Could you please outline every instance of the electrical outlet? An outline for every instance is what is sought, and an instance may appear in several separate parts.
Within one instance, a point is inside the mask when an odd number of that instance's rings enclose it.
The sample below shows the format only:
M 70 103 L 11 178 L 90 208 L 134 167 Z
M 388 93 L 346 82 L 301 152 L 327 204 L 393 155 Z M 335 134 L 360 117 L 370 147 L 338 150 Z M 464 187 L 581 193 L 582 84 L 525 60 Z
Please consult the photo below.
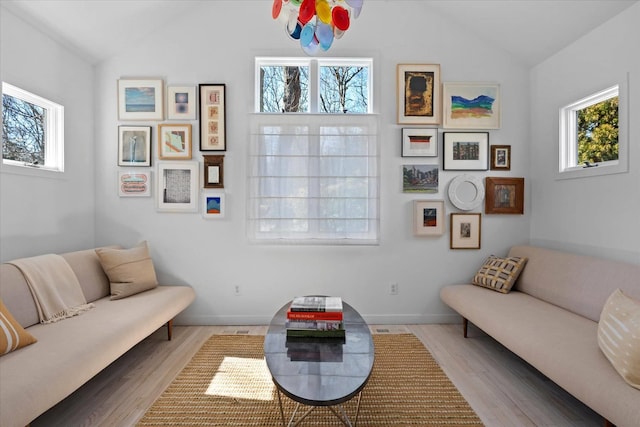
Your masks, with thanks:
M 240 296 L 241 294 L 241 289 L 240 285 L 235 285 L 234 288 L 234 295 L 236 296 Z
M 394 283 L 390 283 L 389 288 L 389 294 L 392 295 L 397 295 L 398 293 L 398 283 L 392 282 Z

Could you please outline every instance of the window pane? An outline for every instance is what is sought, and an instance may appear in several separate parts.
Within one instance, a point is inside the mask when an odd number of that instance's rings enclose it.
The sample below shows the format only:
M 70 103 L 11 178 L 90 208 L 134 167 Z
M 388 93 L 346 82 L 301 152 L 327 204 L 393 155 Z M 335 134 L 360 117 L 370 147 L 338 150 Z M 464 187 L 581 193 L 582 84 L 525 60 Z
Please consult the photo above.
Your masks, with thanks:
M 578 164 L 584 164 L 585 162 L 596 163 L 614 160 L 618 160 L 618 97 L 614 97 L 609 99 L 576 111 L 577 118 Z
M 45 135 L 46 109 L 39 106 L 9 95 L 2 94 L 3 133 L 2 137 L 3 147 L 3 159 L 45 165 Z
M 368 98 L 369 90 L 368 84 L 369 80 L 369 68 L 362 66 L 320 66 L 320 102 L 319 108 L 320 112 L 331 113 L 367 113 L 369 100 Z
M 276 113 L 285 112 L 309 112 L 309 68 L 300 66 L 260 66 L 260 112 L 267 112 Z

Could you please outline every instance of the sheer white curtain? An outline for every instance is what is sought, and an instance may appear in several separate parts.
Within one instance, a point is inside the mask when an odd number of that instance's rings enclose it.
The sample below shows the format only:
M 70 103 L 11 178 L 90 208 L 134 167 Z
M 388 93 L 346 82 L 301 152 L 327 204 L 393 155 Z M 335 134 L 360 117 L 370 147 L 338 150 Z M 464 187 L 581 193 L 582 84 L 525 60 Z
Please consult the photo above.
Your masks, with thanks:
M 249 152 L 248 231 L 250 239 L 259 242 L 317 244 L 379 244 L 379 161 L 377 135 L 377 117 L 373 115 L 276 115 L 254 114 L 251 119 L 251 146 Z

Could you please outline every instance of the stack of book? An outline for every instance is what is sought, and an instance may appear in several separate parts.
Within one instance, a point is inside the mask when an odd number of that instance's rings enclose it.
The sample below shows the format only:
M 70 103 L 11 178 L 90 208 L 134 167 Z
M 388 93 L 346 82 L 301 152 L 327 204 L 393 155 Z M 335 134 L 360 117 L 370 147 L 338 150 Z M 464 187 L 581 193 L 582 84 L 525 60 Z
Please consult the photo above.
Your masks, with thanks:
M 345 338 L 345 333 L 343 319 L 342 301 L 340 297 L 320 296 L 306 296 L 294 298 L 287 312 L 286 329 L 287 333 L 287 337 L 330 337 Z

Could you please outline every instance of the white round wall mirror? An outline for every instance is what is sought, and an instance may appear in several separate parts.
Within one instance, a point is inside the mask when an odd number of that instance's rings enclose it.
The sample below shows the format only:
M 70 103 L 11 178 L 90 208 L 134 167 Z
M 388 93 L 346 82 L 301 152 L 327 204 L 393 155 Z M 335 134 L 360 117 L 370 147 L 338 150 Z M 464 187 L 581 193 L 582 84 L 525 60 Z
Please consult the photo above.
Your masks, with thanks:
M 465 174 L 455 177 L 450 183 L 448 189 L 448 195 L 451 202 L 455 207 L 461 210 L 466 211 L 472 210 L 481 204 L 485 195 L 485 190 L 481 178 L 472 175 Z

